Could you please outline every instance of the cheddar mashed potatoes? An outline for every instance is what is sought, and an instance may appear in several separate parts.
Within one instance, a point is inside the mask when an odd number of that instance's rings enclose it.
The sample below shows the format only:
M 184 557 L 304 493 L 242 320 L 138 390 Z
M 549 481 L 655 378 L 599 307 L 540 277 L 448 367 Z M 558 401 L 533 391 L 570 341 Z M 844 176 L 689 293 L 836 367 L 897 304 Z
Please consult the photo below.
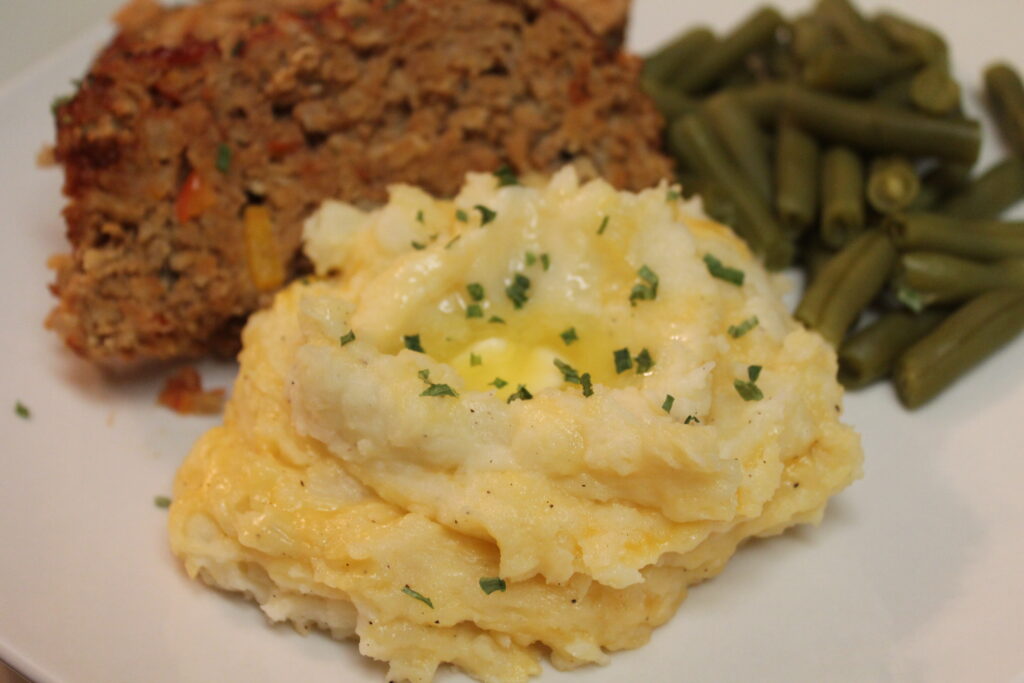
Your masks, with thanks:
M 523 681 L 538 673 L 544 651 L 559 669 L 606 662 L 610 651 L 638 647 L 675 612 L 688 586 L 717 574 L 742 541 L 820 519 L 827 499 L 860 475 L 861 454 L 857 435 L 839 421 L 842 396 L 832 349 L 792 320 L 767 275 L 739 239 L 664 186 L 637 194 L 616 191 L 602 180 L 582 184 L 569 168 L 538 188 L 505 183 L 493 175 L 472 175 L 455 201 L 439 201 L 411 187 L 394 187 L 389 205 L 371 213 L 328 202 L 306 227 L 306 248 L 319 277 L 291 285 L 246 327 L 240 373 L 222 425 L 202 437 L 178 474 L 170 520 L 171 545 L 190 573 L 214 586 L 251 595 L 271 619 L 358 637 L 361 653 L 390 663 L 389 680 L 430 681 L 440 663 L 451 663 L 483 681 Z

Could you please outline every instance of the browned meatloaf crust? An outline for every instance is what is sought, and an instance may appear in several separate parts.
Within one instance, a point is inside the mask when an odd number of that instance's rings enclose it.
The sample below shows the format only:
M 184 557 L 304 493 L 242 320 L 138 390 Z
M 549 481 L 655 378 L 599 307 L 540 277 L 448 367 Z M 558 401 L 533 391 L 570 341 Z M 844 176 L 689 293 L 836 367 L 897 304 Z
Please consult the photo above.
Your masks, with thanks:
M 365 205 L 385 201 L 388 184 L 408 182 L 440 195 L 453 195 L 467 171 L 493 170 L 507 162 L 517 171 L 551 171 L 570 161 L 582 161 L 618 186 L 638 190 L 670 174 L 670 163 L 660 151 L 661 118 L 638 88 L 638 61 L 608 46 L 614 41 L 591 30 L 576 12 L 547 0 L 210 0 L 193 7 L 166 8 L 142 1 L 125 13 L 120 34 L 96 59 L 75 97 L 57 108 L 57 159 L 65 167 L 66 218 L 71 254 L 55 257 L 57 306 L 47 321 L 77 353 L 95 360 L 168 358 L 235 349 L 241 324 L 279 282 L 254 272 L 243 218 L 252 205 L 263 205 L 270 216 L 270 241 L 257 241 L 256 255 L 266 255 L 290 277 L 297 273 L 302 222 L 325 198 L 335 197 Z M 589 0 L 572 0 L 578 12 Z

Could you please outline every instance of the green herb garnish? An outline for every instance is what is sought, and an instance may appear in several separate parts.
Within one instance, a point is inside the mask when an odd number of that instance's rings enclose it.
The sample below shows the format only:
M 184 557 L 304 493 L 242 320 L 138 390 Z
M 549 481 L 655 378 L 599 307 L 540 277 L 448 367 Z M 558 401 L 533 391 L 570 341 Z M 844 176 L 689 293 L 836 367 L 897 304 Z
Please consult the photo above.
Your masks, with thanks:
M 737 269 L 726 266 L 717 258 L 710 254 L 706 254 L 703 259 L 710 274 L 714 277 L 729 282 L 738 286 L 743 286 L 745 275 L 742 270 Z
M 499 377 L 496 377 L 495 380 L 490 383 L 490 385 L 494 386 L 498 389 L 501 389 L 507 386 L 508 382 Z
M 467 306 L 466 311 L 466 318 L 481 318 L 484 316 L 484 312 L 482 308 L 479 304 L 474 303 Z
M 662 410 L 668 414 L 670 414 L 675 400 L 674 396 L 667 394 L 664 401 L 662 405 Z
M 470 353 L 470 366 L 480 366 L 482 363 L 482 357 L 474 353 Z
M 644 374 L 650 370 L 653 366 L 655 364 L 647 348 L 644 348 L 635 358 L 636 370 L 637 374 Z
M 172 501 L 168 496 L 159 495 L 155 496 L 153 501 L 155 506 L 162 509 L 167 509 L 171 505 Z
M 739 338 L 743 336 L 758 325 L 759 321 L 755 315 L 741 322 L 739 325 L 731 325 L 728 329 L 728 334 L 733 338 Z
M 512 168 L 506 164 L 502 164 L 493 174 L 498 181 L 498 188 L 520 184 L 518 178 Z
M 489 323 L 504 324 L 505 324 L 506 321 L 502 318 L 498 316 L 494 315 L 496 316 L 491 316 L 488 321 Z
M 755 401 L 763 399 L 763 393 L 756 384 L 762 370 L 762 366 L 754 365 L 748 367 L 748 375 L 749 381 L 744 381 L 737 379 L 734 382 L 734 387 L 742 398 L 746 401 Z
M 756 382 L 758 379 L 762 370 L 762 366 L 757 365 L 753 365 L 748 367 L 748 377 L 751 382 Z
M 678 200 L 682 197 L 681 193 L 678 190 L 672 189 L 667 192 L 666 200 L 670 202 Z
M 578 336 L 574 327 L 570 327 L 570 328 L 562 332 L 560 335 L 563 341 L 566 345 L 570 345 L 574 342 L 578 340 Z
M 460 234 L 454 237 L 447 243 L 446 244 L 444 248 L 446 249 L 450 249 L 454 244 L 460 240 L 462 235 Z
M 429 386 L 419 395 L 430 397 L 443 397 L 447 396 L 454 397 L 458 397 L 458 393 L 447 384 L 441 384 L 433 383 L 430 379 L 430 373 L 429 369 L 424 369 L 417 372 L 418 376 Z
M 525 257 L 525 265 L 529 267 L 534 265 L 537 261 L 537 257 L 534 253 L 530 252 L 526 252 Z
M 417 600 L 422 602 L 432 609 L 435 608 L 430 598 L 428 598 L 406 585 L 402 590 L 402 592 L 411 597 Z
M 412 240 L 411 245 L 412 247 L 417 250 L 422 250 L 426 249 L 427 244 L 420 243 Z
M 688 425 L 693 423 L 700 424 L 700 419 L 693 415 L 688 415 L 684 422 L 684 424 Z
M 628 347 L 613 352 L 616 373 L 620 374 L 633 367 L 633 362 Z
M 556 358 L 553 362 L 556 367 L 562 372 L 564 381 L 567 382 L 577 384 L 581 384 L 581 378 L 577 370 L 568 364 Z
M 461 222 L 468 222 L 468 215 L 465 211 L 461 209 L 457 209 L 455 213 L 456 219 Z
M 467 290 L 472 300 L 479 302 L 485 298 L 485 291 L 482 285 L 478 283 L 471 283 L 467 285 Z
M 519 385 L 517 391 L 510 395 L 507 400 L 509 404 L 516 400 L 530 400 L 534 397 L 527 389 L 525 385 Z
M 425 222 L 424 214 L 423 210 L 418 210 L 416 216 L 416 220 L 422 224 Z
M 610 216 L 606 215 L 603 218 L 597 231 L 597 235 L 602 235 L 605 231 L 608 226 L 610 220 Z
M 635 306 L 637 301 L 642 300 L 652 300 L 656 299 L 659 282 L 658 276 L 647 265 L 643 265 L 637 272 L 637 275 L 645 282 L 634 285 L 629 298 L 631 305 Z
M 485 226 L 496 218 L 497 213 L 485 206 L 481 205 L 477 205 L 473 207 L 481 213 L 481 227 Z
M 231 147 L 223 143 L 218 146 L 215 164 L 218 171 L 225 174 L 229 172 L 230 170 L 232 158 L 232 151 Z
M 19 417 L 27 420 L 31 418 L 31 412 L 29 408 L 19 400 L 15 402 L 14 410 L 15 414 Z
M 550 267 L 550 257 L 548 253 L 543 253 L 540 255 L 540 259 L 543 271 L 548 271 Z
M 405 348 L 420 353 L 425 353 L 420 340 L 420 335 L 416 334 L 417 335 L 407 335 L 403 336 Z
M 479 584 L 484 593 L 488 595 L 497 591 L 506 592 L 506 583 L 503 579 L 496 577 L 486 577 L 479 580 Z
M 583 373 L 580 378 L 580 382 L 582 386 L 583 397 L 589 397 L 594 394 L 590 373 Z
M 904 304 L 907 308 L 916 313 L 920 313 L 924 309 L 925 305 L 923 298 L 920 292 L 909 287 L 901 286 L 897 288 L 896 294 L 897 300 Z
M 514 277 L 513 283 L 507 286 L 505 291 L 509 299 L 512 301 L 515 308 L 520 309 L 528 300 L 527 292 L 530 286 L 530 280 L 522 274 L 517 273 Z
M 354 330 L 350 330 L 350 331 L 339 339 L 341 347 L 355 341 L 356 337 Z

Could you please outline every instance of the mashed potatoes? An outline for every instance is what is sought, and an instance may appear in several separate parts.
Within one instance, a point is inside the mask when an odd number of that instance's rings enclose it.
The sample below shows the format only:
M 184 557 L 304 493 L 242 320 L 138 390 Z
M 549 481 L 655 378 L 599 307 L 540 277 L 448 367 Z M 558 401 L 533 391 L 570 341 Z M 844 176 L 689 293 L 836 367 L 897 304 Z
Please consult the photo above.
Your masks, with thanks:
M 370 214 L 330 203 L 307 225 L 307 249 L 321 278 L 289 287 L 245 329 L 241 371 L 223 425 L 202 437 L 179 474 L 170 519 L 172 546 L 191 572 L 214 586 L 249 593 L 272 619 L 323 627 L 338 637 L 358 635 L 362 653 L 389 662 L 393 680 L 429 681 L 438 665 L 449 661 L 484 681 L 521 681 L 538 672 L 539 644 L 561 669 L 606 660 L 606 651 L 640 646 L 673 613 L 689 586 L 718 572 L 742 540 L 820 518 L 827 498 L 858 476 L 861 456 L 856 435 L 838 421 L 842 396 L 830 347 L 792 321 L 760 265 L 729 231 L 697 214 L 665 186 L 638 194 L 619 193 L 601 180 L 580 186 L 569 169 L 541 188 L 501 187 L 492 175 L 472 176 L 455 202 L 437 201 L 411 187 L 394 188 L 389 206 Z

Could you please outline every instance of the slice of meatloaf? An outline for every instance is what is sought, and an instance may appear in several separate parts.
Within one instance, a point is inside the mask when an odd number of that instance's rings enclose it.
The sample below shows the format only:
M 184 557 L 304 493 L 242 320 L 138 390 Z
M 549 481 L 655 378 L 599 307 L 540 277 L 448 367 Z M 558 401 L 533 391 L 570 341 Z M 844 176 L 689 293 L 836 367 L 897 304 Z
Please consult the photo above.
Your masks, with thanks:
M 548 0 L 210 0 L 199 5 L 169 8 L 141 1 L 123 13 L 122 31 L 98 57 L 74 97 L 57 108 L 57 158 L 65 168 L 66 217 L 71 253 L 54 258 L 56 307 L 47 321 L 77 353 L 95 360 L 169 358 L 235 350 L 244 317 L 301 268 L 300 240 L 302 221 L 327 197 L 364 204 L 384 202 L 389 183 L 408 182 L 440 195 L 454 194 L 467 171 L 487 171 L 508 163 L 515 171 L 552 171 L 569 161 L 581 161 L 621 188 L 639 189 L 670 174 L 670 163 L 660 150 L 662 120 L 638 87 L 638 61 L 610 48 L 608 36 L 595 33 L 578 16 L 592 0 L 576 0 L 573 11 Z

